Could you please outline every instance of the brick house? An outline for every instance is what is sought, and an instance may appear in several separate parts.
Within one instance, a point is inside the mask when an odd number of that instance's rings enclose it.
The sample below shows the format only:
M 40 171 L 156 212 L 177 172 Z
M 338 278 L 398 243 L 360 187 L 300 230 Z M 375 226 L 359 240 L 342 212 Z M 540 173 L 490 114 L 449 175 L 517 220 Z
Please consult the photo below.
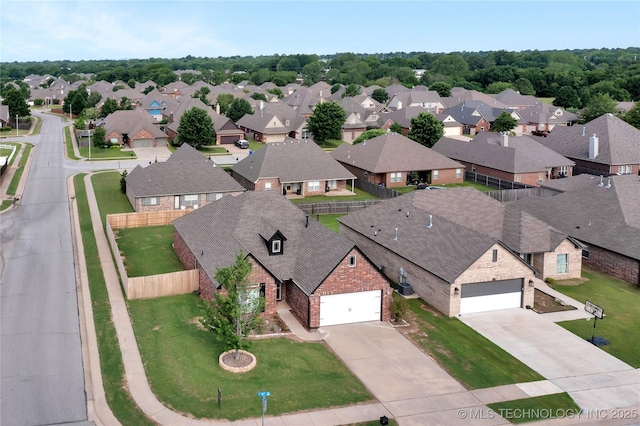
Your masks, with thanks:
M 145 212 L 184 209 L 195 209 L 219 199 L 226 195 L 238 195 L 245 190 L 222 169 L 214 165 L 216 164 L 188 144 L 184 144 L 165 162 L 155 162 L 146 167 L 137 166 L 126 176 L 126 194 L 136 212 Z
M 392 280 L 408 282 L 419 296 L 448 316 L 456 316 L 476 312 L 532 306 L 534 298 L 533 278 L 573 278 L 581 275 L 581 244 L 536 218 L 495 200 L 472 188 L 451 188 L 438 191 L 417 191 L 397 197 L 339 218 L 340 234 L 351 240 Z
M 432 184 L 441 184 L 462 183 L 464 179 L 464 166 L 457 162 L 402 135 L 395 133 L 388 133 L 355 145 L 341 144 L 330 154 L 359 179 L 378 184 L 383 184 L 389 188 L 407 186 L 407 182 L 411 177 Z
M 586 245 L 587 249 L 583 251 L 583 264 L 640 287 L 640 219 L 637 213 L 640 209 L 640 177 L 632 175 L 612 176 L 608 179 L 587 174 L 583 174 L 566 179 L 546 182 L 542 187 L 542 197 L 531 197 L 512 203 L 513 207 L 526 212 L 548 223 Z
M 175 229 L 174 248 L 185 267 L 200 270 L 200 290 L 202 298 L 210 298 L 215 292 L 224 291 L 213 278 L 217 269 L 233 264 L 241 251 L 251 263 L 250 281 L 259 295 L 265 299 L 264 317 L 275 316 L 278 305 L 286 304 L 305 328 L 313 329 L 323 326 L 357 322 L 389 320 L 392 289 L 388 281 L 376 266 L 350 241 L 334 233 L 308 216 L 276 191 L 248 191 L 236 197 L 227 197 L 173 221 Z
M 168 136 L 159 129 L 155 123 L 155 119 L 148 114 L 143 108 L 131 110 L 118 110 L 108 115 L 104 120 L 104 124 L 106 135 L 105 140 L 115 144 L 126 145 L 132 148 L 161 147 L 167 146 Z
M 538 138 L 527 136 L 511 136 L 489 132 L 481 132 L 473 140 L 467 141 L 443 137 L 434 145 L 433 150 L 463 164 L 468 171 L 512 182 L 520 183 L 532 186 L 537 186 L 548 180 L 572 175 L 573 161 L 538 143 Z
M 540 138 L 540 143 L 574 161 L 579 173 L 588 173 L 596 175 L 623 174 L 639 175 L 640 171 L 640 130 L 611 114 L 605 114 L 581 126 L 575 125 L 570 127 L 556 126 L 547 138 Z
M 246 189 L 259 191 L 272 190 L 288 196 L 303 196 L 331 194 L 332 195 L 351 195 L 355 176 L 334 159 L 313 141 L 288 139 L 281 143 L 270 143 L 235 164 L 231 170 L 231 176 Z

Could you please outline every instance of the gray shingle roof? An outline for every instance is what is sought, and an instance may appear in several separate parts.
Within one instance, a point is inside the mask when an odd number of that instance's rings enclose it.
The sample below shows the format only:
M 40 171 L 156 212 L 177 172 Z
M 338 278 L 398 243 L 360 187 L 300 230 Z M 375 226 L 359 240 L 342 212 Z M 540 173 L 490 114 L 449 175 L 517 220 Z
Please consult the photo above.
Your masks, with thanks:
M 433 150 L 452 159 L 511 173 L 546 172 L 548 167 L 573 166 L 573 161 L 542 145 L 532 138 L 527 136 L 514 137 L 509 135 L 507 147 L 501 145 L 501 136 L 495 133 L 481 132 L 470 142 L 449 138 L 442 138 L 434 145 Z
M 461 164 L 400 134 L 394 133 L 388 133 L 355 145 L 342 144 L 331 153 L 334 158 L 344 164 L 348 164 L 373 173 L 383 173 L 403 171 L 412 171 L 459 168 L 465 168 Z
M 150 133 L 154 138 L 167 138 L 167 135 L 163 132 L 155 125 L 155 120 L 143 109 L 140 108 L 132 110 L 119 110 L 110 114 L 104 119 L 106 135 L 114 131 L 120 134 L 127 134 L 131 137 L 143 129 Z
M 146 167 L 137 166 L 126 176 L 126 181 L 136 197 L 160 196 L 213 193 L 240 192 L 244 191 L 243 187 L 226 173 L 223 169 L 214 166 L 212 161 L 198 153 L 202 157 L 200 161 L 175 159 L 162 163 L 153 163 Z
M 233 263 L 238 252 L 242 249 L 245 254 L 250 254 L 279 280 L 285 281 L 290 279 L 308 295 L 312 294 L 337 265 L 354 247 L 353 243 L 331 231 L 311 218 L 306 226 L 307 217 L 302 211 L 276 191 L 248 191 L 236 197 L 224 197 L 174 221 L 175 228 L 198 259 L 208 276 L 213 276 L 218 268 L 226 267 Z M 270 256 L 266 245 L 260 233 L 278 229 L 286 239 L 283 245 L 283 255 Z
M 632 175 L 611 176 L 611 187 L 607 188 L 608 179 L 604 178 L 604 186 L 599 186 L 600 178 L 596 176 L 581 175 L 561 180 L 575 180 L 579 183 L 572 185 L 565 185 L 566 192 L 550 197 L 543 198 L 531 197 L 509 204 L 514 208 L 518 208 L 535 216 L 573 237 L 588 244 L 592 244 L 629 257 L 640 260 L 640 177 Z
M 640 131 L 622 120 L 610 114 L 605 114 L 581 126 L 577 125 L 569 127 L 556 126 L 547 138 L 542 138 L 540 143 L 571 159 L 579 159 L 601 164 L 613 165 L 634 164 L 640 164 Z M 589 138 L 595 134 L 599 140 L 599 155 L 594 159 L 589 159 Z
M 166 161 L 168 162 L 181 161 L 190 161 L 203 162 L 207 159 L 203 154 L 193 147 L 187 143 L 183 143 Z
M 438 191 L 418 191 L 388 200 L 384 202 L 339 218 L 339 222 L 451 283 L 492 246 L 498 243 L 517 253 L 537 253 L 550 251 L 558 245 L 557 230 L 528 214 L 524 214 L 501 203 L 472 188 L 452 188 Z M 432 228 L 428 228 L 429 215 L 432 215 Z M 398 238 L 394 240 L 396 227 Z
M 347 170 L 313 141 L 288 139 L 284 142 L 269 143 L 264 147 L 243 159 L 232 167 L 233 172 L 252 182 L 265 178 L 279 178 L 282 183 L 299 182 L 321 180 L 332 180 L 355 179 L 354 175 Z

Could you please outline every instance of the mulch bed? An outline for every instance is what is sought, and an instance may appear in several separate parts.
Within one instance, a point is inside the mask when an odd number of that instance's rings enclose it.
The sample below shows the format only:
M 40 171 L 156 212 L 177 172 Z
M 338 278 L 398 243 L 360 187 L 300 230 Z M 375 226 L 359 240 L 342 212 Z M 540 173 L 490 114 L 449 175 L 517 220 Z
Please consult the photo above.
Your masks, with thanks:
M 538 289 L 535 289 L 534 302 L 533 310 L 538 313 L 547 313 L 563 311 L 571 310 L 575 310 L 576 308 L 570 305 L 566 305 L 559 302 L 556 298 L 545 293 Z
M 252 361 L 252 357 L 248 355 L 243 353 L 237 354 L 233 351 L 232 352 L 225 354 L 222 359 L 223 363 L 228 366 L 237 368 L 242 367 L 248 366 Z M 236 359 L 236 355 L 239 357 Z

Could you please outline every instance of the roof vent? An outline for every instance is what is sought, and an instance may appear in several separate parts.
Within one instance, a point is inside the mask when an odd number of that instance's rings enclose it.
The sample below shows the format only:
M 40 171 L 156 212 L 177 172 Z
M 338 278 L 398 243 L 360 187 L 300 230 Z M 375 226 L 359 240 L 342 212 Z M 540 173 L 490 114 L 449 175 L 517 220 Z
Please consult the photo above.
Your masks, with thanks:
M 396 241 L 397 241 L 398 237 L 398 228 L 395 228 L 395 234 L 393 240 Z
M 600 187 L 602 187 L 604 185 L 603 181 L 603 177 L 604 176 L 600 175 L 600 181 L 598 185 Z
M 611 186 L 611 177 L 608 177 L 608 181 L 606 187 L 606 188 L 610 188 Z
M 433 226 L 432 216 L 430 213 L 429 218 L 429 224 L 427 226 L 428 229 L 431 229 Z
M 305 228 L 307 228 L 309 224 L 309 217 L 307 214 L 306 217 Z

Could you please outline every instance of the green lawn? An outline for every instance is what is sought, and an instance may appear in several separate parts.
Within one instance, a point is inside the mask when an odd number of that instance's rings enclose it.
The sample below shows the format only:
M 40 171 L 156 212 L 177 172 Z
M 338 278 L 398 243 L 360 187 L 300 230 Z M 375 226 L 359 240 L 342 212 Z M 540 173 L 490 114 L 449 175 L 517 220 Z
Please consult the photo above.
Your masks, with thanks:
M 567 393 L 554 394 L 490 404 L 486 405 L 494 412 L 512 423 L 516 424 L 525 423 L 538 420 L 550 420 L 553 418 L 571 418 L 578 415 L 582 410 Z
M 123 229 L 116 230 L 117 244 L 123 258 L 128 277 L 137 277 L 181 271 L 184 269 L 172 246 L 174 235 L 174 225 L 158 226 Z
M 420 331 L 411 335 L 411 339 L 429 354 L 455 378 L 470 389 L 478 389 L 502 385 L 541 380 L 545 379 L 512 356 L 456 318 L 450 318 L 438 312 L 420 299 L 408 300 L 409 310 L 416 316 L 409 321 L 415 321 Z
M 124 367 L 114 325 L 112 321 L 110 304 L 99 257 L 89 212 L 84 182 L 84 175 L 75 175 L 74 181 L 80 224 L 90 290 L 103 384 L 108 405 L 123 426 L 155 425 L 156 423 L 147 418 L 131 398 L 124 385 L 125 381 Z
M 0 202 L 0 211 L 6 210 L 7 209 L 13 204 L 13 200 L 3 200 L 1 204 Z
M 121 175 L 117 172 L 106 172 L 93 175 L 91 179 L 98 204 L 103 224 L 103 227 L 106 222 L 106 215 L 109 214 L 134 212 L 134 210 L 125 194 L 120 191 L 120 181 Z
M 15 154 L 11 159 L 11 160 L 9 164 L 10 167 L 12 165 L 20 150 L 21 144 L 19 143 L 10 143 L 2 142 L 3 145 L 8 145 L 17 147 L 16 148 Z M 8 157 L 11 153 L 13 149 L 1 148 L 0 149 L 0 156 L 4 156 Z
M 64 128 L 65 136 L 65 142 L 67 150 L 67 155 L 69 159 L 74 160 L 79 160 L 79 159 L 75 154 L 73 149 L 73 145 L 70 133 L 70 128 L 71 127 L 67 126 Z
M 307 196 L 303 198 L 295 199 L 290 200 L 296 204 L 312 203 L 317 202 L 329 202 L 350 201 L 361 200 L 374 199 L 378 199 L 373 195 L 368 193 L 357 188 L 354 189 L 355 195 L 343 196 L 329 196 L 323 195 Z M 350 189 L 350 185 L 347 185 L 347 188 Z
M 339 224 L 337 221 L 338 218 L 343 216 L 346 214 L 323 214 L 321 215 L 310 216 L 314 219 L 318 220 L 322 224 L 337 234 L 339 231 Z
M 326 150 L 332 151 L 334 149 L 345 142 L 341 140 L 328 140 L 323 143 L 317 143 L 319 144 L 317 145 Z
M 228 155 L 231 153 L 223 146 L 208 146 L 206 147 L 201 147 L 201 148 L 197 150 L 202 153 L 202 154 L 206 156 L 211 155 Z
M 321 343 L 298 342 L 285 338 L 274 338 L 255 340 L 250 350 L 257 358 L 257 367 L 250 372 L 239 374 L 229 373 L 218 366 L 218 357 L 223 351 L 223 345 L 216 341 L 213 334 L 203 330 L 197 321 L 202 312 L 199 308 L 200 298 L 191 294 L 143 300 L 128 301 L 130 315 L 151 388 L 162 403 L 176 411 L 190 414 L 198 418 L 211 418 L 235 420 L 252 417 L 261 417 L 261 404 L 257 392 L 270 391 L 268 414 L 273 415 L 309 410 L 348 405 L 372 400 L 372 396 L 332 352 Z M 217 391 L 220 387 L 222 395 L 221 409 L 217 408 Z
M 638 351 L 638 342 L 640 342 L 640 329 L 638 325 L 638 306 L 640 306 L 640 288 L 594 270 L 583 267 L 582 277 L 589 280 L 579 285 L 562 285 L 562 281 L 558 281 L 551 287 L 581 302 L 588 300 L 603 308 L 605 315 L 604 319 L 597 321 L 595 334 L 610 341 L 610 345 L 600 346 L 600 348 L 635 368 L 640 368 L 640 351 Z M 577 320 L 557 323 L 563 327 L 584 339 L 590 339 L 593 332 L 593 321 Z
M 104 148 L 100 147 L 92 146 L 90 150 L 88 146 L 79 146 L 79 154 L 84 158 L 93 160 L 116 159 L 132 159 L 136 158 L 135 153 L 131 151 L 123 151 L 118 148 Z M 78 140 L 79 145 L 81 140 Z
M 32 146 L 30 143 L 26 143 L 19 163 L 11 181 L 7 189 L 7 195 L 15 195 L 23 173 L 25 165 L 29 157 Z
M 553 101 L 556 99 L 553 97 L 539 97 L 537 98 L 540 102 L 548 104 L 553 104 Z

